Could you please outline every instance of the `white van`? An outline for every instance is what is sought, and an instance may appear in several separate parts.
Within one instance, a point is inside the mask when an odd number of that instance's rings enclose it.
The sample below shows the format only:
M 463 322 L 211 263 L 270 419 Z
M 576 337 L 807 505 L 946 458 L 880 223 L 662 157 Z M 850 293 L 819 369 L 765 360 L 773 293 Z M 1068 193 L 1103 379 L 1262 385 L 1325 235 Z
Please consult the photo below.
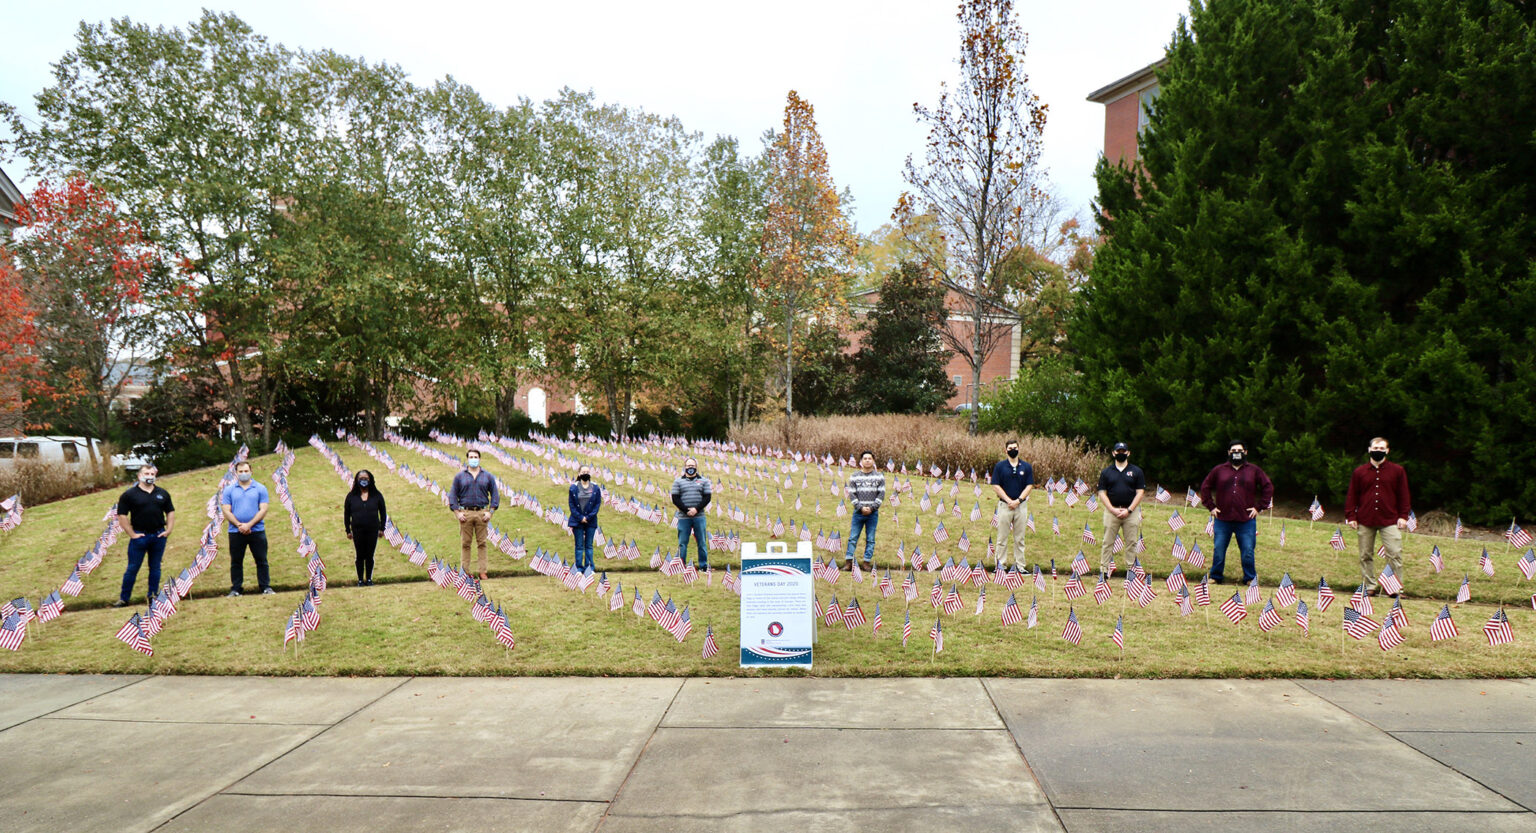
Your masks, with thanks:
M 16 437 L 0 437 L 0 469 L 14 468 L 19 462 L 29 461 L 61 465 L 82 476 L 90 476 L 92 463 L 91 448 L 95 449 L 97 460 L 101 459 L 104 453 L 101 441 L 78 436 L 36 436 Z M 122 467 L 124 462 L 120 455 L 114 455 L 105 463 L 114 468 Z

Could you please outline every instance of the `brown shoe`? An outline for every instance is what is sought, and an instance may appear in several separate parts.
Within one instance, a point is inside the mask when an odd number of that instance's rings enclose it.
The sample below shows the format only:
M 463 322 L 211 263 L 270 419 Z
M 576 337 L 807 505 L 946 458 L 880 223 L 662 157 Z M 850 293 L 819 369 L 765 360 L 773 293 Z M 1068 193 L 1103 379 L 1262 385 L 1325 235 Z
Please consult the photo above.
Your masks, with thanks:
M 482 582 L 488 579 L 487 573 L 482 572 L 479 577 Z

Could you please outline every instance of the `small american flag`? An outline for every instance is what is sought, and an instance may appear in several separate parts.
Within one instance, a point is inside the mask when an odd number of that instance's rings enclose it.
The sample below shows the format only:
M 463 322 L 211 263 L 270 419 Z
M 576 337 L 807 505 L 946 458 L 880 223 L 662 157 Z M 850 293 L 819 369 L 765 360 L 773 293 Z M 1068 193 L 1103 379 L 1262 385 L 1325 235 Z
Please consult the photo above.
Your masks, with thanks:
M 1309 508 L 1309 517 L 1314 521 L 1321 519 L 1324 515 L 1324 509 L 1315 495 L 1314 500 Z
M 843 617 L 843 621 L 848 630 L 852 630 L 865 624 L 866 620 L 862 609 L 856 599 L 852 599 L 845 610 Z
M 1186 562 L 1192 569 L 1199 569 L 1204 567 L 1205 561 L 1205 556 L 1197 541 L 1192 547 L 1187 557 Z
M 1167 504 L 1171 499 L 1171 494 L 1160 484 L 1156 487 L 1155 494 L 1155 501 L 1161 504 Z
M 1033 512 L 1027 513 L 1026 522 L 1026 527 L 1028 531 L 1032 533 L 1036 531 L 1036 528 L 1032 513 Z
M 497 640 L 503 644 L 507 649 L 515 649 L 515 638 L 511 632 L 507 618 L 503 610 L 498 604 L 494 619 L 491 623 L 493 632 Z
M 963 601 L 958 593 L 958 586 L 951 584 L 949 591 L 944 595 L 943 606 L 944 613 L 952 615 L 963 607 Z
M 1079 623 L 1075 615 L 1075 609 L 1069 608 L 1069 617 L 1065 625 L 1061 635 L 1062 639 L 1069 642 L 1075 646 L 1080 645 L 1082 634 Z
M 872 630 L 873 634 L 878 635 L 883 623 L 883 619 L 880 605 L 877 600 L 875 612 L 871 620 Z
M 1181 615 L 1188 617 L 1192 612 L 1191 596 L 1187 586 L 1179 589 L 1174 599 L 1179 608 Z
M 1003 609 L 1001 616 L 1001 623 L 1005 627 L 1023 622 L 1023 615 L 1017 603 L 1015 595 L 1011 594 Z
M 1444 605 L 1442 609 L 1430 626 L 1431 641 L 1440 641 L 1444 639 L 1453 638 L 1459 634 L 1448 605 Z
M 685 607 L 680 615 L 676 618 L 668 629 L 678 642 L 683 642 L 691 632 L 692 626 L 691 620 L 690 607 L 685 605 Z
M 1297 601 L 1294 582 L 1287 571 L 1283 576 L 1275 595 L 1276 600 L 1282 608 L 1289 606 Z
M 1334 600 L 1335 594 L 1328 585 L 1324 576 L 1319 578 L 1317 605 L 1319 612 L 1325 612 Z
M 1429 559 L 1434 572 L 1438 574 L 1443 571 L 1444 567 L 1443 558 L 1437 544 L 1432 549 Z
M 1093 592 L 1096 604 L 1101 605 L 1112 596 L 1112 591 L 1109 585 L 1107 575 L 1101 571 Z
M 1071 572 L 1073 576 L 1079 576 L 1090 571 L 1090 567 L 1085 556 L 1084 552 L 1080 549 L 1073 558 L 1071 565 Z
M 1074 507 L 1080 501 L 1076 492 L 1068 492 L 1065 497 L 1065 502 L 1069 508 Z
M 1116 561 L 1113 552 L 1103 564 L 1104 571 L 1112 575 L 1116 567 Z
M 983 586 L 980 590 L 974 615 L 980 616 L 983 613 L 986 597 L 985 587 Z
M 291 614 L 284 631 L 284 648 L 286 649 L 287 644 L 292 641 L 303 641 L 304 637 L 304 631 L 297 611 Z
M 1133 551 L 1138 555 L 1146 552 L 1147 548 L 1144 536 L 1138 533 L 1138 539 Z
M 1389 613 L 1389 618 L 1396 622 L 1401 629 L 1405 630 L 1409 627 L 1409 623 L 1406 611 L 1402 604 L 1401 599 L 1395 599 L 1392 607 Z
M 1365 614 L 1370 616 L 1374 612 L 1372 603 L 1369 595 L 1365 590 L 1365 585 L 1361 584 L 1351 596 L 1348 606 Z
M 1286 545 L 1286 528 L 1285 523 L 1283 520 L 1279 535 L 1279 542 L 1278 544 L 1281 549 Z
M 1034 629 L 1038 624 L 1038 598 L 1032 597 L 1031 607 L 1030 607 L 1027 618 L 1027 629 Z
M 1039 565 L 1037 564 L 1034 568 L 1033 585 L 1037 591 L 1043 592 L 1046 588 L 1045 580 Z
M 1345 549 L 1345 544 L 1341 529 L 1336 528 L 1329 541 L 1330 546 L 1337 551 L 1341 551 Z
M 1531 580 L 1533 576 L 1536 576 L 1536 549 L 1528 549 L 1517 562 L 1517 566 L 1526 580 Z
M 1170 593 L 1176 594 L 1186 588 L 1186 579 L 1181 565 L 1176 565 L 1165 580 L 1165 585 Z
M 930 637 L 933 641 L 934 645 L 934 654 L 942 652 L 944 640 L 941 619 L 936 619 L 935 625 L 930 630 Z
M 1530 546 L 1533 540 L 1530 534 L 1517 525 L 1513 519 L 1511 524 L 1505 535 L 1506 539 L 1510 545 L 1517 548 L 1523 546 Z
M 610 612 L 617 612 L 624 606 L 625 598 L 625 594 L 622 587 L 621 581 L 614 589 L 610 599 Z
M 1273 597 L 1266 602 L 1259 618 L 1259 626 L 1262 632 L 1267 632 L 1282 624 L 1281 618 L 1274 604 Z
M 910 616 L 910 612 L 909 609 L 906 613 L 903 627 L 902 646 L 905 647 L 912 633 L 912 626 Z
M 638 618 L 644 618 L 647 613 L 647 608 L 643 602 L 638 588 L 635 587 L 632 607 L 632 611 Z
M 891 579 L 890 572 L 888 567 L 880 577 L 877 584 L 879 590 L 883 597 L 888 598 L 894 591 L 894 585 Z
M 949 535 L 941 520 L 933 532 L 933 536 L 935 543 L 942 543 L 948 539 Z
M 136 651 L 152 656 L 153 650 L 144 631 L 141 618 L 138 613 L 134 613 L 116 634 L 116 638 L 127 644 Z
M 1087 593 L 1080 576 L 1074 572 L 1069 577 L 1064 586 L 1064 594 L 1069 601 L 1079 598 Z
M 1483 626 L 1483 630 L 1490 647 L 1502 644 L 1513 643 L 1513 638 L 1510 623 L 1505 612 L 1501 606 Z
M 18 651 L 26 636 L 26 624 L 17 613 L 9 613 L 0 622 L 0 647 L 13 651 Z
M 719 646 L 711 626 L 707 626 L 702 652 L 702 659 L 709 659 L 715 656 L 719 653 Z
M 1123 617 L 1119 617 L 1114 630 L 1111 636 L 1111 640 L 1123 651 L 1124 647 Z
M 943 589 L 941 577 L 936 577 L 933 585 L 930 591 L 930 602 L 933 607 L 937 607 L 942 604 L 944 591 Z
M 909 570 L 901 585 L 901 589 L 905 598 L 908 603 L 914 601 L 917 596 L 917 592 L 915 584 L 915 576 L 913 572 Z
M 957 548 L 963 553 L 968 553 L 970 549 L 970 543 L 966 532 L 962 530 L 962 534 L 957 542 Z
M 1308 608 L 1304 601 L 1298 601 L 1295 620 L 1297 625 L 1302 631 L 1304 635 L 1308 635 L 1310 622 Z
M 1199 505 L 1200 501 L 1199 497 L 1195 490 L 1191 487 L 1187 487 L 1185 502 L 1188 506 L 1193 507 Z
M 1492 577 L 1495 572 L 1494 567 L 1486 547 L 1484 547 L 1481 554 L 1479 564 L 1480 570 L 1488 576 Z
M 1086 509 L 1091 512 L 1097 510 L 1099 505 L 1096 496 L 1090 495 L 1085 504 Z
M 1187 555 L 1187 551 L 1180 538 L 1177 534 L 1172 547 L 1171 555 L 1175 561 L 1183 561 Z
M 1406 529 L 1410 532 L 1416 532 L 1418 525 L 1416 514 L 1411 510 L 1406 522 Z
M 1453 540 L 1459 540 L 1462 535 L 1464 528 L 1461 518 L 1457 516 L 1454 527 L 1453 534 Z
M 1352 608 L 1345 608 L 1342 625 L 1346 633 L 1356 640 L 1362 639 L 1377 629 L 1379 625 L 1367 615 Z
M 1390 564 L 1386 564 L 1378 578 L 1378 582 L 1383 590 L 1390 595 L 1396 596 L 1401 593 L 1403 588 L 1401 583 Z
M 1459 589 L 1455 601 L 1459 604 L 1464 603 L 1470 600 L 1470 596 L 1469 575 L 1464 574 L 1464 580 Z
M 1186 522 L 1180 515 L 1176 508 L 1167 522 L 1170 530 L 1176 532 L 1184 526 Z
M 1247 615 L 1243 600 L 1238 592 L 1235 590 L 1231 597 L 1220 605 L 1219 608 L 1224 615 L 1235 625 L 1241 622 Z
M 70 575 L 66 581 L 61 587 L 59 592 L 67 596 L 76 597 L 83 591 L 83 584 L 78 567 Z
M 1060 528 L 1059 519 L 1055 516 L 1053 516 L 1051 525 L 1052 531 L 1054 535 L 1060 535 Z
M 37 612 L 38 622 L 46 623 L 58 617 L 63 612 L 64 603 L 58 591 L 53 591 L 41 599 Z
M 1208 607 L 1210 603 L 1209 579 L 1207 575 L 1202 577 L 1199 583 L 1195 585 L 1195 603 L 1201 607 Z
M 839 604 L 834 594 L 827 605 L 824 612 L 824 623 L 829 626 L 835 623 L 841 623 L 843 619 L 843 609 Z
M 1245 602 L 1249 605 L 1257 605 L 1262 598 L 1262 594 L 1256 577 L 1245 589 Z
M 1396 621 L 1389 617 L 1382 626 L 1377 636 L 1378 644 L 1382 651 L 1388 651 L 1403 643 L 1404 637 Z

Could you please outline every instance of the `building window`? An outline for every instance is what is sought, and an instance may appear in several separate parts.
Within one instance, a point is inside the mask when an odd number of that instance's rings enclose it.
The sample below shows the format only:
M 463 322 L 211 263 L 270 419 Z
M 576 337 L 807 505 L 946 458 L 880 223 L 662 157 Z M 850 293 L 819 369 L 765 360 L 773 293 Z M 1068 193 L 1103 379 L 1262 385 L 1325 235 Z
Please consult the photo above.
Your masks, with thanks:
M 1139 100 L 1138 123 L 1138 132 L 1142 132 L 1148 129 L 1151 114 L 1155 108 L 1155 103 L 1161 88 L 1155 84 L 1140 91 L 1138 95 Z

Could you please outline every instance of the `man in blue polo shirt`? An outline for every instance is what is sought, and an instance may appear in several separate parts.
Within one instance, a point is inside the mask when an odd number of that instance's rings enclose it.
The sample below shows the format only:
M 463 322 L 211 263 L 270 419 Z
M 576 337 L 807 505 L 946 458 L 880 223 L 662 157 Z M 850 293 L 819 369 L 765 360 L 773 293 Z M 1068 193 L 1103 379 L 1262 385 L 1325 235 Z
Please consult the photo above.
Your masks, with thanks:
M 1018 441 L 1010 439 L 1005 445 L 1007 457 L 995 464 L 989 481 L 998 497 L 996 512 L 998 518 L 997 565 L 1004 565 L 1008 562 L 1006 543 L 1011 532 L 1013 538 L 1015 552 L 1013 564 L 1024 567 L 1026 525 L 1028 516 L 1027 501 L 1034 482 L 1032 464 L 1020 459 Z
M 237 481 L 224 489 L 221 498 L 222 511 L 229 526 L 231 588 L 228 597 L 240 597 L 243 590 L 243 565 L 246 549 L 250 550 L 256 565 L 259 588 L 262 594 L 272 594 L 267 556 L 267 542 L 263 522 L 269 506 L 269 496 L 266 488 L 253 480 L 249 461 L 241 461 L 236 467 Z

